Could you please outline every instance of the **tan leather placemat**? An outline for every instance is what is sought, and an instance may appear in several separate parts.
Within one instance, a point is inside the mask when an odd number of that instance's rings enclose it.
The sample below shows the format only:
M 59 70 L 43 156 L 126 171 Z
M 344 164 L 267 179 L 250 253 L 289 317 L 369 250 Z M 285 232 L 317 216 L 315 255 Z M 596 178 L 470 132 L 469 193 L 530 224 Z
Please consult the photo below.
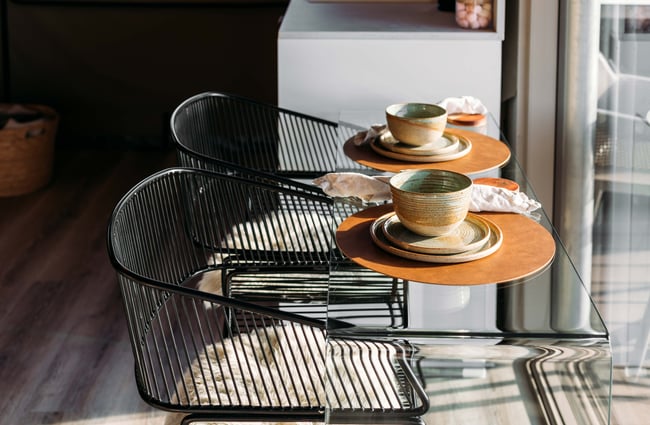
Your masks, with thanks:
M 417 163 L 407 162 L 385 157 L 373 151 L 371 147 L 366 145 L 360 147 L 356 146 L 349 139 L 343 146 L 344 153 L 351 159 L 363 165 L 380 171 L 396 173 L 406 169 L 442 169 L 467 174 L 475 174 L 494 170 L 506 164 L 510 158 L 511 154 L 509 147 L 503 142 L 483 134 L 461 129 L 447 128 L 446 132 L 466 137 L 472 142 L 472 149 L 466 156 L 454 160 L 432 163 Z
M 392 204 L 365 209 L 347 218 L 337 229 L 336 240 L 341 251 L 354 262 L 367 268 L 389 276 L 416 282 L 449 285 L 473 285 L 503 283 L 526 277 L 542 270 L 553 261 L 555 253 L 555 242 L 551 234 L 540 224 L 523 215 L 510 213 L 479 213 L 496 224 L 503 231 L 503 244 L 497 252 L 483 259 L 460 264 L 431 264 L 401 258 L 385 252 L 373 243 L 370 234 L 370 225 L 380 216 L 392 210 Z

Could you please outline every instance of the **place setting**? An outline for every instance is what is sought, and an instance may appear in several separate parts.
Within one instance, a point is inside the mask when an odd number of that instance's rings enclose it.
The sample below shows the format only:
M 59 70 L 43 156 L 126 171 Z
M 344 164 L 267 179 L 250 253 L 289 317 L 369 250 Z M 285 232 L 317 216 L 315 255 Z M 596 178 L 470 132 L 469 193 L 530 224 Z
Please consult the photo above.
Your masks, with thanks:
M 458 263 L 476 260 L 487 256 L 498 250 L 503 240 L 502 230 L 488 219 L 468 212 L 471 199 L 472 180 L 463 174 L 442 170 L 416 170 L 403 172 L 391 178 L 389 182 L 392 195 L 394 211 L 385 214 L 376 219 L 370 227 L 370 236 L 377 246 L 387 252 L 407 259 L 431 263 Z
M 347 157 L 361 164 L 380 171 L 395 172 L 408 169 L 440 168 L 467 174 L 471 174 L 490 171 L 506 164 L 510 158 L 510 150 L 506 144 L 501 141 L 474 131 L 448 127 L 448 110 L 438 104 L 407 102 L 389 105 L 385 109 L 385 124 L 377 124 L 358 132 L 344 143 L 343 151 Z
M 555 254 L 555 241 L 551 233 L 535 219 L 535 211 L 542 206 L 522 192 L 504 187 L 504 181 L 497 185 L 477 184 L 466 175 L 447 170 L 427 169 L 423 170 L 406 170 L 390 176 L 370 176 L 357 173 L 329 173 L 313 181 L 329 196 L 343 198 L 360 195 L 374 203 L 343 219 L 336 230 L 336 243 L 343 254 L 357 264 L 389 276 L 417 282 L 450 285 L 472 285 L 511 282 L 541 271 L 550 264 Z
M 441 162 L 461 158 L 469 153 L 472 147 L 471 141 L 467 137 L 454 135 L 445 131 L 447 119 L 447 113 L 446 109 L 434 104 L 414 103 L 401 103 L 388 106 L 385 111 L 387 127 L 379 137 L 373 138 L 370 142 L 370 146 L 377 154 L 391 158 L 411 162 Z

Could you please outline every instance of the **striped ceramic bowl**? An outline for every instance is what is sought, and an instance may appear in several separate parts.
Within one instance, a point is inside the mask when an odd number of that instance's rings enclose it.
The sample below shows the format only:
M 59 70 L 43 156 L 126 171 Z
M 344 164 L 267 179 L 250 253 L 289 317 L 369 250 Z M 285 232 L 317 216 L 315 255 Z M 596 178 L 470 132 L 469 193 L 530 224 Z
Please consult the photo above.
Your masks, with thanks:
M 395 213 L 406 228 L 418 234 L 428 236 L 437 236 L 449 233 L 459 226 L 466 218 L 471 198 L 472 180 L 464 174 L 443 170 L 409 170 L 397 174 L 390 179 L 390 185 Z

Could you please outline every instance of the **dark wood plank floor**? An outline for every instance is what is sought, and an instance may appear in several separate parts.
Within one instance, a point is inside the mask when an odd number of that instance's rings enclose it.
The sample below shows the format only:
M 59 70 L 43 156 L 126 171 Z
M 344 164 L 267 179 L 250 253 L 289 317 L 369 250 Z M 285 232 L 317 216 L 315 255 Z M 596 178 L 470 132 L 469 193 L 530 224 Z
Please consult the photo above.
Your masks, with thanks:
M 99 150 L 57 152 L 53 180 L 46 188 L 25 196 L 0 199 L 0 394 L 0 424 L 95 423 L 160 423 L 161 414 L 140 401 L 134 382 L 131 351 L 116 278 L 107 256 L 106 230 L 112 208 L 131 186 L 153 172 L 174 164 L 175 160 L 172 151 L 131 151 Z

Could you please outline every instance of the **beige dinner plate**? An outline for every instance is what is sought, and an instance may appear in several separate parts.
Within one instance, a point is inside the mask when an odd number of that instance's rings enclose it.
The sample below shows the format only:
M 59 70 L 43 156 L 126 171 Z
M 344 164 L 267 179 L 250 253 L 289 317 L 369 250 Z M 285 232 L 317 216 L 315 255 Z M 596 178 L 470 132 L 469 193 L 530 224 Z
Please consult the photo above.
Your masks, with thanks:
M 370 232 L 372 240 L 378 247 L 387 252 L 400 257 L 412 260 L 430 263 L 446 263 L 446 264 L 467 262 L 477 260 L 486 257 L 495 252 L 499 249 L 503 241 L 503 235 L 501 230 L 497 225 L 486 219 L 485 220 L 490 229 L 490 234 L 488 240 L 480 247 L 469 251 L 453 254 L 429 254 L 410 251 L 394 245 L 386 236 L 383 230 L 384 222 L 390 217 L 392 213 L 388 213 L 376 219 L 370 227 Z
M 447 234 L 439 236 L 425 236 L 414 233 L 403 225 L 395 213 L 390 213 L 383 223 L 382 229 L 385 236 L 392 244 L 408 251 L 429 254 L 456 254 L 481 248 L 490 239 L 490 224 L 480 216 L 469 213 L 464 221 L 453 231 Z
M 446 154 L 458 150 L 459 142 L 459 137 L 445 132 L 438 140 L 419 146 L 413 146 L 397 140 L 388 130 L 379 137 L 379 142 L 383 148 L 393 152 L 409 155 L 422 156 L 428 156 Z
M 469 139 L 458 135 L 459 142 L 456 148 L 447 153 L 432 155 L 416 155 L 406 154 L 398 152 L 394 152 L 383 147 L 382 144 L 378 138 L 372 140 L 370 143 L 371 148 L 378 154 L 390 158 L 408 162 L 426 163 L 430 163 L 448 161 L 464 157 L 466 155 L 472 150 L 472 144 Z

